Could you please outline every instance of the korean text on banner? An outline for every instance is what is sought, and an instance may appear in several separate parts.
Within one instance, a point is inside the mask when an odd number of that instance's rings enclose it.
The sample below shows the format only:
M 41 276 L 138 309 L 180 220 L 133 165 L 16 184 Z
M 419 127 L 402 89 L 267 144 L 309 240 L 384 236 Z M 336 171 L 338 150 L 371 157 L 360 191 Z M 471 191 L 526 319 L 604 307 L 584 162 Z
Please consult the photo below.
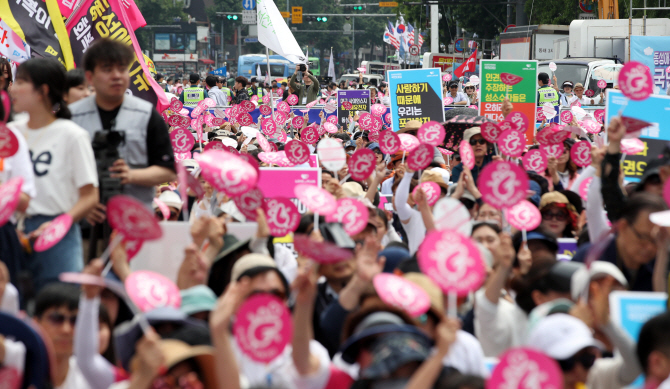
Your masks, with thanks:
M 295 187 L 302 184 L 313 185 L 321 187 L 321 169 L 317 168 L 260 168 L 261 172 L 257 185 L 266 198 L 284 197 L 289 198 L 296 204 L 300 213 L 303 214 L 307 212 L 307 208 L 295 197 Z
M 130 67 L 130 82 L 129 91 L 135 96 L 151 102 L 160 112 L 169 105 L 164 92 L 151 76 L 132 28 L 128 29 L 131 24 L 123 6 L 121 4 L 122 0 L 84 0 L 83 4 L 69 21 L 67 28 L 73 50 L 74 61 L 77 66 L 81 66 L 84 54 L 90 45 L 97 39 L 108 38 L 117 40 L 133 48 L 135 59 Z
M 387 72 L 388 76 L 393 122 L 393 130 L 397 132 L 405 127 L 407 120 L 417 120 L 423 123 L 430 121 L 444 122 L 444 112 L 442 100 L 442 90 L 440 69 L 433 68 L 429 69 L 396 70 Z
M 481 93 L 479 109 L 481 115 L 498 122 L 503 121 L 502 108 L 502 103 L 507 93 L 508 98 L 514 107 L 514 111 L 522 112 L 529 118 L 535 118 L 537 99 L 537 61 L 489 60 L 481 60 L 480 67 L 480 89 Z M 510 73 L 521 77 L 524 79 L 515 85 L 507 87 L 500 79 L 500 73 Z M 532 144 L 534 137 L 534 121 L 530 120 L 526 132 L 526 140 Z
M 37 57 L 54 58 L 58 59 L 68 70 L 74 67 L 73 59 L 69 40 L 65 38 L 67 35 L 65 26 L 56 0 L 37 1 L 33 0 L 5 0 L 0 2 L 0 17 L 20 38 L 26 42 Z M 58 34 L 64 39 L 58 39 Z
M 337 103 L 338 107 L 337 111 L 338 121 L 340 125 L 345 125 L 347 119 L 352 111 L 361 111 L 370 112 L 370 90 L 339 90 L 337 96 Z M 350 111 L 342 107 L 342 102 L 350 102 L 352 105 Z
M 620 110 L 625 106 L 623 116 L 631 117 L 649 122 L 652 126 L 642 129 L 640 139 L 645 145 L 644 150 L 637 154 L 627 156 L 623 163 L 623 168 L 626 179 L 631 182 L 639 182 L 648 163 L 655 159 L 663 152 L 665 145 L 670 139 L 670 124 L 666 118 L 670 109 L 670 97 L 653 95 L 643 101 L 633 101 L 626 98 L 619 90 L 608 90 L 606 104 L 605 126 L 607 127 L 611 119 L 619 114 Z
M 670 85 L 670 74 L 665 71 L 670 65 L 670 37 L 664 36 L 631 36 L 631 52 L 630 56 L 632 61 L 637 61 L 649 67 L 654 81 L 655 93 L 665 95 Z M 658 86 L 658 91 L 655 90 Z

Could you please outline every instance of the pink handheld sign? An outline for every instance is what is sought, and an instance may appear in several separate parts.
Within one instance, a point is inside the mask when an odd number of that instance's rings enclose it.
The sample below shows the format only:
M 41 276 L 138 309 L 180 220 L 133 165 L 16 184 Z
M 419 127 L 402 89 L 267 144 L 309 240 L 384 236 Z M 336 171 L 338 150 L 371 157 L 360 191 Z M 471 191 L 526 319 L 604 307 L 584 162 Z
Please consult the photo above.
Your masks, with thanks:
M 336 208 L 336 200 L 329 192 L 317 186 L 305 184 L 300 184 L 295 187 L 295 196 L 308 208 L 314 212 L 325 216 L 332 214 Z
M 259 99 L 257 95 L 254 95 L 250 97 L 250 101 L 254 102 L 258 102 L 258 98 Z
M 266 218 L 271 235 L 281 237 L 293 232 L 298 228 L 300 221 L 300 214 L 296 206 L 290 199 L 281 197 L 266 199 L 263 206 Z
M 268 141 L 262 134 L 258 133 L 257 132 L 256 139 L 259 145 L 264 152 L 271 152 L 272 150 Z
M 593 90 L 589 89 L 587 90 L 586 90 L 584 94 L 588 97 L 589 97 L 589 98 L 594 96 L 595 94 L 595 92 Z
M 507 209 L 506 216 L 509 223 L 515 228 L 519 230 L 532 230 L 538 227 L 542 220 L 540 212 L 536 206 L 526 200 L 522 200 L 514 206 Z
M 560 389 L 564 387 L 563 378 L 563 374 L 557 362 L 538 351 L 528 348 L 513 348 L 507 350 L 500 356 L 500 360 L 494 369 L 491 376 L 486 385 L 486 389 L 524 389 L 529 388 L 556 389 Z
M 637 138 L 632 138 L 628 139 L 621 139 L 621 152 L 626 154 L 631 155 L 637 154 L 644 150 L 645 146 L 644 142 Z
M 107 217 L 110 225 L 115 229 L 119 231 L 125 236 L 133 237 L 134 239 L 151 240 L 159 239 L 162 235 L 162 230 L 153 213 L 141 203 L 133 198 L 125 195 L 118 195 L 113 197 L 108 201 L 107 208 Z
M 443 98 L 443 105 L 445 106 L 449 105 L 453 103 L 453 98 L 449 96 Z
M 139 270 L 131 273 L 126 279 L 124 283 L 129 297 L 142 312 L 146 312 L 156 308 L 165 307 L 179 308 L 181 305 L 181 296 L 178 287 L 168 278 L 160 274 L 148 271 Z
M 4 225 L 10 218 L 12 216 L 18 205 L 20 198 L 23 181 L 23 177 L 15 177 L 0 185 L 0 227 Z
M 571 149 L 571 157 L 573 161 L 577 166 L 584 167 L 591 165 L 591 144 L 587 141 L 579 141 L 574 144 Z
M 290 112 L 291 109 L 288 103 L 284 101 L 282 101 L 277 104 L 277 111 L 286 113 Z
M 434 182 L 427 181 L 417 185 L 412 193 L 413 198 L 419 189 L 422 189 L 426 196 L 426 201 L 429 206 L 435 205 L 439 199 L 441 193 L 440 186 Z
M 370 142 L 379 142 L 379 132 L 372 131 L 368 133 L 368 138 Z
M 371 108 L 371 114 L 374 116 L 381 118 L 384 114 L 385 113 L 387 108 L 382 104 L 380 104 L 376 103 L 378 104 L 373 104 Z
M 502 129 L 496 123 L 490 122 L 486 122 L 480 125 L 481 134 L 487 142 L 496 143 L 502 131 Z
M 565 148 L 563 144 L 564 143 L 558 143 L 554 144 L 550 144 L 542 145 L 540 146 L 540 150 L 541 150 L 549 157 L 559 158 L 564 152 Z
M 474 169 L 475 163 L 474 152 L 471 145 L 467 141 L 463 140 L 460 144 L 459 149 L 459 155 L 460 153 L 462 163 L 470 169 Z
M 272 118 L 262 119 L 261 124 L 262 131 L 266 136 L 271 136 L 276 132 L 277 128 L 277 122 L 275 122 Z
M 326 122 L 322 124 L 322 125 L 326 132 L 330 133 L 332 134 L 337 133 L 337 127 L 336 125 L 329 122 Z
M 433 230 L 427 234 L 417 253 L 419 267 L 423 273 L 427 275 L 446 293 L 453 293 L 462 297 L 479 288 L 485 279 L 485 267 L 479 250 L 472 240 L 453 230 Z
M 246 101 L 242 101 L 239 105 L 243 111 L 249 113 L 255 110 L 255 105 L 252 101 L 248 100 L 244 100 Z
M 252 118 L 250 114 L 246 113 L 243 113 L 237 117 L 237 121 L 240 125 L 245 126 L 250 126 L 254 124 L 253 118 Z
M 282 126 L 285 124 L 288 119 L 288 117 L 287 113 L 279 111 L 278 111 L 276 112 L 275 113 L 275 120 L 277 124 L 277 125 Z
M 267 105 L 260 105 L 259 108 L 261 114 L 265 116 L 271 115 L 272 111 L 272 108 Z
M 546 120 L 546 116 L 544 114 L 543 107 L 537 107 L 536 112 L 536 122 L 541 122 L 545 120 Z
M 412 151 L 407 158 L 407 164 L 409 168 L 414 171 L 423 170 L 433 161 L 435 147 L 428 144 L 422 143 Z
M 301 129 L 305 123 L 305 118 L 301 116 L 296 116 L 292 119 L 291 124 L 294 129 Z
M 390 129 L 379 132 L 379 142 L 380 148 L 384 154 L 393 154 L 399 150 L 401 144 L 400 139 L 396 133 L 393 130 Z
M 239 196 L 234 197 L 233 200 L 235 204 L 242 214 L 248 219 L 252 220 L 256 220 L 257 215 L 256 210 L 263 206 L 264 196 L 261 190 L 257 188 L 255 188 Z
M 174 97 L 173 97 L 170 102 L 170 108 L 172 111 L 172 112 L 176 113 L 180 112 L 183 108 L 183 104 L 178 98 Z
M 511 122 L 516 130 L 520 132 L 524 132 L 528 127 L 529 121 L 527 116 L 522 112 L 516 111 L 509 114 L 505 120 Z
M 319 135 L 317 130 L 313 127 L 305 127 L 301 132 L 301 140 L 308 144 L 312 145 L 316 144 L 319 140 Z
M 310 151 L 308 147 L 305 143 L 298 140 L 293 140 L 285 145 L 286 157 L 293 163 L 297 165 L 305 163 L 309 160 Z
M 289 95 L 286 101 L 290 106 L 294 105 L 298 103 L 298 96 L 294 94 L 290 95 Z
M 483 200 L 498 209 L 508 208 L 513 206 L 525 198 L 529 187 L 528 177 L 525 171 L 517 165 L 507 161 L 495 161 L 486 165 L 479 175 L 477 185 L 481 192 Z
M 384 273 L 379 273 L 373 279 L 373 285 L 378 295 L 386 304 L 403 309 L 413 317 L 417 317 L 426 313 L 430 308 L 430 299 L 427 293 L 419 286 L 401 277 L 394 274 Z
M 195 143 L 195 140 L 192 134 L 187 130 L 183 128 L 176 128 L 169 134 L 174 151 L 180 153 L 186 153 L 191 151 Z
M 631 100 L 640 101 L 647 99 L 653 92 L 654 81 L 648 66 L 636 61 L 628 61 L 619 72 L 618 81 L 619 87 L 622 93 Z
M 241 351 L 251 359 L 257 362 L 266 364 L 272 361 L 281 354 L 292 339 L 292 322 L 290 313 L 284 302 L 274 295 L 266 294 L 256 294 L 248 298 L 241 306 L 236 315 L 233 331 L 236 341 Z
M 450 197 L 444 197 L 436 203 L 433 209 L 433 215 L 436 228 L 443 230 L 448 229 L 454 230 L 465 236 L 470 236 L 472 229 L 471 215 L 467 209 L 460 201 Z
M 601 126 L 598 122 L 591 120 L 585 120 L 578 122 L 581 128 L 582 128 L 588 132 L 588 133 L 595 134 L 599 133 L 601 130 Z
M 355 235 L 363 231 L 369 220 L 369 213 L 366 206 L 359 200 L 351 198 L 342 198 L 344 199 L 337 200 L 335 212 L 334 212 L 326 217 L 326 222 L 337 222 L 342 223 L 345 232 L 351 236 Z
M 400 140 L 400 149 L 403 151 L 408 153 L 413 151 L 414 149 L 418 147 L 420 143 L 418 139 L 414 136 L 410 134 L 406 134 L 402 133 L 404 134 L 399 134 L 398 136 Z
M 599 109 L 594 111 L 594 117 L 599 123 L 603 124 L 604 114 L 605 116 L 605 110 L 601 109 Z
M 568 124 L 571 123 L 574 117 L 572 113 L 568 110 L 564 110 L 566 111 L 562 111 L 560 115 L 560 120 L 564 123 Z
M 332 243 L 325 241 L 318 241 L 312 240 L 309 236 L 302 234 L 296 234 L 294 237 L 294 249 L 301 255 L 323 264 L 336 263 L 351 259 L 353 257 L 353 253 L 351 250 L 342 248 Z
M 539 174 L 544 174 L 547 167 L 548 161 L 546 154 L 540 149 L 534 149 L 528 151 L 524 156 L 522 160 L 523 162 L 524 169 L 528 170 L 533 171 Z
M 39 252 L 45 251 L 51 248 L 61 241 L 69 231 L 73 221 L 72 217 L 68 214 L 64 213 L 52 220 L 46 229 L 44 229 L 35 242 L 33 247 L 34 251 Z
M 362 181 L 367 179 L 375 171 L 376 165 L 376 156 L 373 151 L 366 148 L 357 150 L 351 157 L 348 162 L 348 171 L 352 178 L 357 181 Z
M 603 89 L 607 87 L 607 82 L 603 79 L 599 80 L 598 80 L 597 84 L 598 88 Z
M 523 153 L 525 145 L 525 141 L 522 133 L 512 129 L 502 132 L 498 139 L 497 143 L 501 153 L 511 157 L 516 158 L 520 157 Z
M 430 121 L 423 124 L 419 129 L 417 133 L 417 137 L 420 142 L 433 146 L 437 146 L 443 143 L 446 133 L 445 128 L 438 122 L 434 121 Z

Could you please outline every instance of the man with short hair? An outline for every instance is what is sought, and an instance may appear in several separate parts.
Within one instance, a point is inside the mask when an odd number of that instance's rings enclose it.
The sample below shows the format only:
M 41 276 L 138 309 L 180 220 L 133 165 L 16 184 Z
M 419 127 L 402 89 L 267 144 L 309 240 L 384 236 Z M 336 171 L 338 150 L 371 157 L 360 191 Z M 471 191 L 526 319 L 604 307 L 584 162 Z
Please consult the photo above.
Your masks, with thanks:
M 200 76 L 195 73 L 191 73 L 189 77 L 190 86 L 184 89 L 182 93 L 180 94 L 179 99 L 185 106 L 191 108 L 195 108 L 199 102 L 204 99 L 209 97 L 207 90 L 197 85 L 200 81 Z
M 274 89 L 278 87 L 278 83 L 277 80 L 273 79 L 272 81 L 271 79 L 271 87 Z
M 297 76 L 300 71 L 298 65 L 295 72 L 291 78 L 289 83 L 295 94 L 299 97 L 298 104 L 305 105 L 318 99 L 320 94 L 319 82 L 312 74 L 310 70 L 304 71 L 302 80 L 304 85 L 297 83 Z
M 226 85 L 226 81 L 225 77 L 218 77 L 217 80 L 217 86 L 223 93 L 225 97 L 225 104 L 223 105 L 228 105 L 228 104 L 232 98 L 232 92 L 230 88 Z
M 538 76 L 538 83 L 539 87 L 537 92 L 538 106 L 541 106 L 546 103 L 551 103 L 554 107 L 558 107 L 559 103 L 559 97 L 557 91 L 553 88 L 549 86 L 550 81 L 549 77 L 547 73 L 541 72 Z
M 258 99 L 261 100 L 265 93 L 264 88 L 256 85 L 257 83 L 257 77 L 251 77 L 250 84 L 247 89 L 248 95 L 251 96 L 255 95 L 258 96 Z
M 249 96 L 247 92 L 246 87 L 248 83 L 247 79 L 243 76 L 239 76 L 235 79 L 235 83 L 233 87 L 234 95 L 232 102 L 233 105 L 249 99 Z
M 52 347 L 54 359 L 53 384 L 58 389 L 87 389 L 91 387 L 79 368 L 76 359 L 73 355 L 73 349 L 75 326 L 77 318 L 80 290 L 72 284 L 58 283 L 51 283 L 43 288 L 36 297 L 35 304 L 35 322 L 40 325 L 41 331 L 50 342 Z
M 213 99 L 217 106 L 222 106 L 227 105 L 227 98 L 224 94 L 222 90 L 220 90 L 217 84 L 219 80 L 218 81 L 218 77 L 212 75 L 208 75 L 205 80 L 206 84 L 209 89 L 208 93 L 209 97 Z
M 93 86 L 96 93 L 71 105 L 72 121 L 88 131 L 92 140 L 97 133 L 114 130 L 120 133 L 126 140 L 117 147 L 120 158 L 107 168 L 112 172 L 112 178 L 121 179 L 122 193 L 137 199 L 150 208 L 155 193 L 154 185 L 175 180 L 174 155 L 166 123 L 150 102 L 125 93 L 130 83 L 129 65 L 133 62 L 135 55 L 127 45 L 110 39 L 101 39 L 90 46 L 82 60 L 88 84 Z M 104 222 L 106 209 L 103 204 L 99 204 L 86 218 L 93 224 Z

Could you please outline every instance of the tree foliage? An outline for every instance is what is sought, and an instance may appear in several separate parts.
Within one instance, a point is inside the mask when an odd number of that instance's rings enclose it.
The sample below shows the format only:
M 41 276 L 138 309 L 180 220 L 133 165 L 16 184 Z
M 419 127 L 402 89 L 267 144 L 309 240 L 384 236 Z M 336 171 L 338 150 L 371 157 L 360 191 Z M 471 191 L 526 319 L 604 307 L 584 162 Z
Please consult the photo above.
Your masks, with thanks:
M 147 23 L 147 25 L 168 25 L 173 24 L 174 17 L 179 17 L 186 21 L 187 15 L 183 12 L 182 3 L 180 2 L 173 3 L 173 0 L 135 0 L 135 2 L 141 12 Z M 145 49 L 151 47 L 151 30 L 144 28 L 146 29 L 139 29 L 136 34 L 141 47 Z

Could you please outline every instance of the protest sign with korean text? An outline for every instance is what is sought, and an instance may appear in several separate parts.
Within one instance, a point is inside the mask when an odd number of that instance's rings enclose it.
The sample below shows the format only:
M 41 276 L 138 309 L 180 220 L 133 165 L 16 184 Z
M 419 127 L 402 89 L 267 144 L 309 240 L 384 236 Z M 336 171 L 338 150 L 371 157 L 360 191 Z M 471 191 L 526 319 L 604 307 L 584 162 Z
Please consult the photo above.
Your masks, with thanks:
M 393 130 L 397 132 L 404 128 L 408 120 L 417 120 L 424 123 L 431 121 L 444 122 L 444 111 L 442 101 L 441 75 L 439 69 L 411 69 L 409 70 L 400 70 L 388 71 L 389 89 L 390 93 Z
M 337 113 L 338 123 L 341 125 L 345 125 L 347 119 L 352 111 L 361 111 L 370 112 L 370 90 L 339 90 L 337 93 Z M 351 103 L 351 108 L 347 105 L 343 106 L 345 102 Z

